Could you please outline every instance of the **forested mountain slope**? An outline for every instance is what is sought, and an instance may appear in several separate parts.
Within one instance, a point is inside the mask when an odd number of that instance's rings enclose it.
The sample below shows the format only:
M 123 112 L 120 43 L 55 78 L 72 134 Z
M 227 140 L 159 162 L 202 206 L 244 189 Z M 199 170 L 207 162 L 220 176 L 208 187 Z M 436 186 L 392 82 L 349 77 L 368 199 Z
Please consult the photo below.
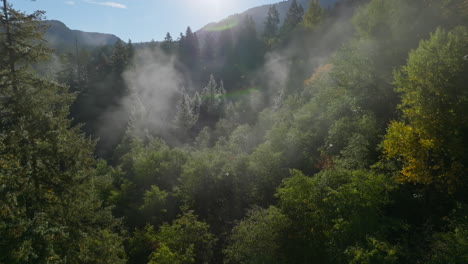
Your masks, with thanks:
M 264 28 L 265 17 L 268 15 L 268 11 L 271 5 L 264 5 L 262 6 L 255 7 L 241 13 L 232 15 L 218 22 L 211 23 L 196 31 L 197 34 L 203 39 L 206 34 L 210 32 L 214 32 L 218 31 L 217 29 L 226 27 L 233 24 L 237 25 L 238 23 L 243 17 L 248 16 L 252 17 L 256 27 L 257 32 L 262 35 Z M 292 2 L 292 0 L 284 1 L 275 4 L 279 14 L 280 22 L 280 26 L 284 23 L 288 10 Z M 335 5 L 338 0 L 320 0 L 319 3 L 323 9 L 327 9 L 331 8 Z M 300 0 L 296 2 L 305 10 L 308 8 L 310 0 Z
M 301 9 L 297 1 L 291 1 L 283 25 L 277 8 L 268 7 L 262 34 L 251 16 L 240 18 L 235 35 L 231 26 L 218 28 L 218 36 L 200 36 L 189 28 L 176 40 L 169 33 L 164 41 L 137 48 L 130 42 L 67 54 L 59 60 L 61 70 L 39 78 L 31 66 L 45 56 L 39 33 L 41 13 L 25 16 L 11 8 L 4 9 L 1 16 L 0 75 L 0 263 L 146 263 L 150 264 L 237 263 L 411 264 L 468 263 L 468 115 L 468 16 L 465 0 L 360 0 L 339 2 L 329 9 L 323 9 L 317 1 L 311 1 L 306 11 Z
M 72 51 L 77 45 L 81 48 L 95 48 L 101 46 L 108 45 L 112 45 L 121 39 L 111 34 L 97 33 L 85 32 L 78 30 L 73 30 L 69 29 L 66 25 L 59 21 L 55 20 L 46 20 L 44 22 L 47 27 L 44 37 L 48 44 L 48 46 L 61 52 Z

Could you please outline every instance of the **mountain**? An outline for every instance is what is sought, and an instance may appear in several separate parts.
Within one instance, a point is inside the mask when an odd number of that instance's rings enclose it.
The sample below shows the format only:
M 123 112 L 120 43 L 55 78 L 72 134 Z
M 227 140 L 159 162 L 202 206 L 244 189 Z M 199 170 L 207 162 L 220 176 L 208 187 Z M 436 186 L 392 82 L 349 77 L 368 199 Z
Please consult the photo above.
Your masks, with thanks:
M 220 31 L 219 29 L 221 29 L 232 26 L 234 28 L 241 18 L 247 16 L 247 15 L 252 17 L 255 23 L 257 28 L 257 32 L 262 33 L 264 26 L 264 22 L 267 16 L 270 5 L 264 5 L 252 8 L 242 13 L 233 15 L 216 23 L 211 23 L 203 27 L 203 28 L 196 32 L 198 36 L 201 40 L 208 34 L 211 32 Z M 289 0 L 287 1 L 283 1 L 276 4 L 277 9 L 280 15 L 281 24 L 283 23 L 290 6 L 293 0 Z M 319 0 L 319 2 L 323 8 L 328 8 L 334 5 L 338 0 Z M 297 0 L 297 3 L 301 5 L 304 9 L 306 11 L 309 5 L 310 0 Z
M 49 27 L 46 31 L 44 36 L 45 40 L 49 43 L 49 47 L 56 50 L 60 52 L 65 52 L 75 47 L 76 43 L 80 48 L 92 48 L 100 46 L 116 44 L 115 43 L 121 39 L 114 35 L 110 34 L 87 32 L 82 31 L 78 30 L 72 30 L 63 23 L 59 21 L 55 20 L 47 20 L 43 22 Z

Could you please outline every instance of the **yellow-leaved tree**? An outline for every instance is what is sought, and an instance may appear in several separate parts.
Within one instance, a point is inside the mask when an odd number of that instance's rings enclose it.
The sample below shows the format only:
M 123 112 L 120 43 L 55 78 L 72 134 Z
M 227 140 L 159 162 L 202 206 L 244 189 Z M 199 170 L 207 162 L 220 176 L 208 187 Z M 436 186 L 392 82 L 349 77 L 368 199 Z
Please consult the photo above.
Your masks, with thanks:
M 399 179 L 406 182 L 422 184 L 435 184 L 453 191 L 462 183 L 467 181 L 468 156 L 465 152 L 468 147 L 468 46 L 468 27 L 458 27 L 448 32 L 440 28 L 431 35 L 430 39 L 421 41 L 419 47 L 410 53 L 407 65 L 395 73 L 395 82 L 397 91 L 401 94 L 402 100 L 399 107 L 402 112 L 402 120 L 392 122 L 389 127 L 383 143 L 386 156 L 391 159 L 395 159 L 401 162 L 402 168 Z

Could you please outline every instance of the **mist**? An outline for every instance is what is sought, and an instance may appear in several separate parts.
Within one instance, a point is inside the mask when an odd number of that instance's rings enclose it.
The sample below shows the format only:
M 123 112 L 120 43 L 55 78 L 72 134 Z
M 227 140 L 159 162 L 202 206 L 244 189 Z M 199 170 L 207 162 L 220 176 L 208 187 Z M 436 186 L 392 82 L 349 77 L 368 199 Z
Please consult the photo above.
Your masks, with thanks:
M 166 137 L 170 136 L 170 131 L 172 127 L 173 116 L 177 98 L 184 86 L 184 79 L 182 74 L 176 68 L 176 60 L 174 56 L 167 55 L 160 49 L 145 49 L 137 51 L 130 67 L 124 72 L 124 79 L 130 91 L 130 95 L 123 99 L 122 107 L 132 115 L 131 125 L 135 132 L 140 136 L 149 132 Z

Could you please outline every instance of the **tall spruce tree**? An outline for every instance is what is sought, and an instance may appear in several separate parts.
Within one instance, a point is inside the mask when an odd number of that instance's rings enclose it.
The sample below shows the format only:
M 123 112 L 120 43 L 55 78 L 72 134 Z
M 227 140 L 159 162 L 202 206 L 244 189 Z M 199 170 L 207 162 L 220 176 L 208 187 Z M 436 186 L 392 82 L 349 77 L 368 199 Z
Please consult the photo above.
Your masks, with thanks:
M 175 124 L 177 128 L 185 130 L 185 132 L 187 132 L 195 125 L 198 120 L 199 116 L 199 113 L 195 111 L 196 109 L 193 100 L 186 94 L 182 94 L 181 98 L 177 106 L 177 112 L 175 118 Z
M 306 29 L 314 30 L 319 24 L 322 20 L 323 18 L 324 12 L 319 3 L 317 0 L 312 0 L 310 3 L 308 8 L 305 14 L 303 19 L 302 24 Z
M 281 33 L 282 35 L 286 35 L 293 31 L 296 27 L 302 20 L 304 15 L 304 10 L 302 6 L 297 4 L 297 0 L 293 0 L 287 14 L 283 24 L 281 28 Z
M 263 34 L 263 36 L 267 41 L 277 36 L 279 27 L 280 21 L 279 13 L 276 7 L 276 5 L 272 5 L 271 7 L 270 5 L 269 11 L 267 17 L 265 21 L 265 26 Z
M 174 52 L 174 42 L 172 37 L 170 33 L 168 31 L 164 39 L 164 40 L 161 45 L 162 50 L 167 54 L 172 54 L 170 53 Z
M 124 263 L 124 255 L 121 238 L 113 232 L 117 224 L 108 208 L 104 208 L 99 192 L 100 188 L 106 185 L 103 177 L 98 176 L 93 152 L 94 142 L 83 137 L 78 127 L 71 127 L 68 117 L 68 109 L 73 99 L 73 95 L 69 94 L 66 87 L 35 75 L 30 67 L 45 57 L 48 53 L 41 38 L 43 30 L 41 19 L 43 12 L 37 12 L 28 15 L 15 10 L 3 0 L 3 9 L 0 18 L 0 96 L 2 100 L 0 111 L 0 263 Z
M 189 26 L 183 39 L 182 37 L 180 41 L 180 46 L 181 50 L 180 53 L 181 59 L 190 70 L 194 70 L 198 64 L 200 55 L 199 43 L 198 38 L 195 33 L 194 34 Z

